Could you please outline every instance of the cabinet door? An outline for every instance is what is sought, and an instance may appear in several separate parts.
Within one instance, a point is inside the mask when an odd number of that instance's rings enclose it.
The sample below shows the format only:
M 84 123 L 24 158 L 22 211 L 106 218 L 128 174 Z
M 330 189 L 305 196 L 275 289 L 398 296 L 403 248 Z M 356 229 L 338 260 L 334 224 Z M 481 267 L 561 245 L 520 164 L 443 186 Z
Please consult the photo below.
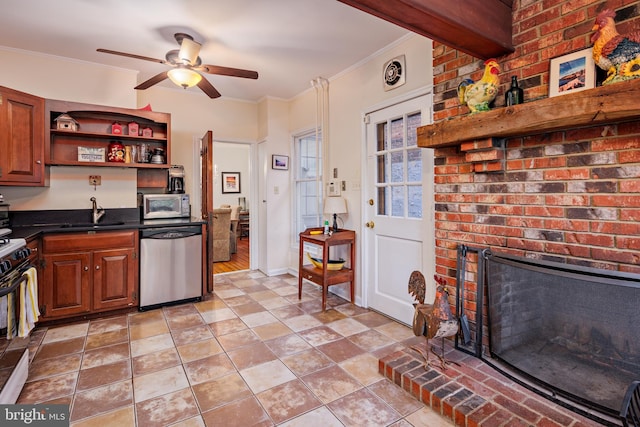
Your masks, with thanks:
M 133 306 L 137 301 L 137 296 L 135 292 L 137 280 L 137 265 L 134 258 L 135 250 L 131 248 L 127 249 L 102 250 L 93 252 L 93 311 Z
M 44 99 L 6 88 L 0 87 L 0 154 L 0 184 L 9 185 L 21 185 L 40 186 L 44 184 Z
M 62 253 L 58 254 L 43 255 L 44 265 L 43 273 L 45 286 L 40 287 L 41 291 L 41 310 L 44 318 L 51 318 L 62 317 L 86 313 L 90 311 L 91 299 L 91 291 L 90 287 L 91 275 L 90 267 L 91 263 L 91 256 L 87 253 Z

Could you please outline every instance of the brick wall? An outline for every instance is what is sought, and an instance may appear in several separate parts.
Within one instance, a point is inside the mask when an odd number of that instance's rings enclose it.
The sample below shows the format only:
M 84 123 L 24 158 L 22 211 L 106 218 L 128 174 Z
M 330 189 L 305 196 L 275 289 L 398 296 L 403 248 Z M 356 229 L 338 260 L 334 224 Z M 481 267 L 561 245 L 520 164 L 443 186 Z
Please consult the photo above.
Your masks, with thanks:
M 437 273 L 448 278 L 449 285 L 455 283 L 456 248 L 459 243 L 511 253 L 517 255 L 640 274 L 640 121 L 586 128 L 504 140 L 471 141 L 460 146 L 435 149 L 436 255 Z M 514 74 L 525 91 L 525 102 L 547 97 L 549 61 L 554 57 L 589 47 L 595 16 L 606 7 L 616 11 L 617 30 L 621 33 L 640 28 L 640 2 L 624 0 L 597 1 L 585 0 L 514 0 L 513 24 L 515 53 L 497 59 L 501 67 L 501 89 L 494 108 L 504 107 L 504 92 Z M 457 102 L 456 87 L 462 78 L 480 79 L 483 71 L 483 61 L 440 44 L 434 43 L 434 120 L 439 121 L 469 113 Z M 469 262 L 467 278 L 473 292 L 475 262 Z M 467 310 L 475 310 L 473 294 L 468 293 Z

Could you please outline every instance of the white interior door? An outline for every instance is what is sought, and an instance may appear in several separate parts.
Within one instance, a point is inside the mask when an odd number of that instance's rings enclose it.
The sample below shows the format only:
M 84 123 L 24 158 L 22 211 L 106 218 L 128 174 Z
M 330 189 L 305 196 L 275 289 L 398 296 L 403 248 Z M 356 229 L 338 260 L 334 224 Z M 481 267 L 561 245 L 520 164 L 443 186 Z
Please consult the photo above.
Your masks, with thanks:
M 435 262 L 433 229 L 433 150 L 417 147 L 416 128 L 430 122 L 431 95 L 424 95 L 377 111 L 369 114 L 366 129 L 366 141 L 367 149 L 364 216 L 363 243 L 364 256 L 363 281 L 366 287 L 367 303 L 369 307 L 407 324 L 411 324 L 414 310 L 412 305 L 413 299 L 408 293 L 408 280 L 412 271 L 419 270 L 428 278 L 433 276 Z M 433 298 L 435 290 L 427 287 L 427 299 Z

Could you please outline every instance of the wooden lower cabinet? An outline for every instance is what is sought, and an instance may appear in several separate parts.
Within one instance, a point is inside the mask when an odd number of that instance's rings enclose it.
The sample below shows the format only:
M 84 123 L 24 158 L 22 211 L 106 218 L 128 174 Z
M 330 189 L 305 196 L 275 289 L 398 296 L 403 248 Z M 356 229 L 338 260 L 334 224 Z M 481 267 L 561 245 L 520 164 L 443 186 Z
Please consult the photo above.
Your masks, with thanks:
M 137 231 L 70 233 L 44 236 L 42 243 L 42 257 L 43 261 L 42 282 L 39 286 L 40 307 L 44 320 L 78 316 L 98 312 L 130 307 L 137 304 L 138 270 L 138 242 Z

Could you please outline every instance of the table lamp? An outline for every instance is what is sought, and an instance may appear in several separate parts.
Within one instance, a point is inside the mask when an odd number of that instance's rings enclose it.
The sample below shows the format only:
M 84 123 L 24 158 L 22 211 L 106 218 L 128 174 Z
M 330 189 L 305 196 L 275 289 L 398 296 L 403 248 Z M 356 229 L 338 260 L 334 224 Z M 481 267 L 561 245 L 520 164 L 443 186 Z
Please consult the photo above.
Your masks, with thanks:
M 334 196 L 325 198 L 324 203 L 324 214 L 333 214 L 333 231 L 338 232 L 337 218 L 337 214 L 342 214 L 347 213 L 347 208 L 345 199 L 341 197 L 336 197 Z

